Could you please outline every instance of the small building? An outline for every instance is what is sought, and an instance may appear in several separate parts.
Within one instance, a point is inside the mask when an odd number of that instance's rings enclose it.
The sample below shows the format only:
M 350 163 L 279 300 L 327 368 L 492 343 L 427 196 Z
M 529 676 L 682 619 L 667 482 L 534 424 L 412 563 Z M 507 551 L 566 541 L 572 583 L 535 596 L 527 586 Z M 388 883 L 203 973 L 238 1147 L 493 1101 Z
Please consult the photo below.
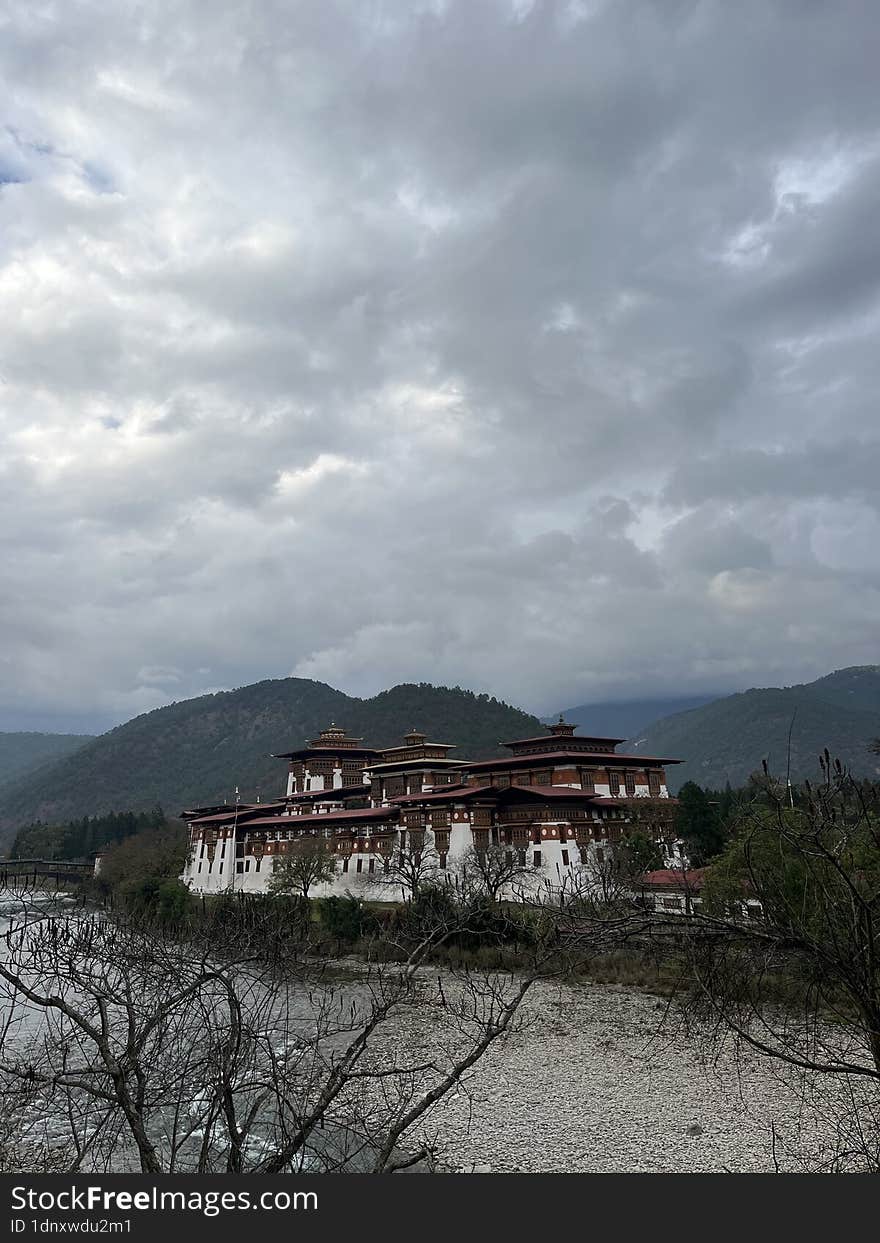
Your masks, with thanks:
M 666 868 L 645 873 L 639 880 L 639 894 L 648 909 L 662 914 L 690 914 L 699 909 L 701 902 L 701 893 L 707 868 L 686 869 L 682 868 Z

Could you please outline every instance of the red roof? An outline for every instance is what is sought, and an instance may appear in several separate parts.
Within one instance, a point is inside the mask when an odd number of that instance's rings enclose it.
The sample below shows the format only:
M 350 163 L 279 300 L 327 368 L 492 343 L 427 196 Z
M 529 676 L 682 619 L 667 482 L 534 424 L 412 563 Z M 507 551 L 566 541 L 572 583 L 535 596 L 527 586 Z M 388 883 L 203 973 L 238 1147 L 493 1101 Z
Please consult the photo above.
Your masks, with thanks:
M 395 796 L 389 801 L 394 803 L 432 801 L 459 801 L 495 793 L 497 788 L 490 785 L 484 786 L 469 786 L 460 784 L 454 787 L 440 791 L 418 794 L 407 794 Z
M 306 758 L 315 754 L 326 756 L 342 755 L 347 759 L 377 756 L 381 754 L 380 749 L 369 747 L 358 747 L 328 743 L 326 745 L 314 746 L 307 746 L 298 750 L 285 753 L 271 753 L 271 758 L 282 758 L 295 759 L 301 757 Z
M 611 766 L 633 764 L 642 766 L 646 764 L 659 765 L 683 763 L 681 760 L 646 756 L 622 755 L 616 753 L 600 752 L 593 753 L 574 750 L 568 751 L 561 750 L 553 752 L 530 754 L 501 759 L 496 759 L 467 763 L 469 770 L 479 770 L 521 767 L 527 764 L 531 767 L 539 767 L 552 760 L 575 760 L 579 762 L 586 760 L 595 761 L 598 766 Z
M 582 743 L 597 742 L 608 743 L 616 745 L 626 740 L 622 738 L 612 738 L 599 735 L 578 735 L 571 733 L 557 733 L 550 732 L 540 736 L 515 740 L 499 744 L 506 747 L 513 747 L 536 743 L 546 743 L 560 738 L 564 738 L 573 742 Z
M 322 800 L 344 799 L 357 796 L 364 797 L 369 797 L 369 788 L 364 782 L 356 785 L 333 788 L 317 791 L 292 792 L 288 799 L 279 801 L 279 806 L 294 805 L 301 801 L 318 802 Z
M 332 824 L 340 821 L 361 820 L 385 820 L 397 818 L 398 808 L 366 808 L 362 809 L 348 809 L 340 811 L 317 814 L 269 817 L 247 820 L 248 829 L 258 826 L 276 829 L 287 829 L 294 828 L 307 824 Z
M 697 868 L 684 872 L 679 869 L 661 869 L 646 873 L 641 877 L 640 884 L 644 886 L 673 886 L 683 890 L 688 889 L 696 890 L 703 886 L 707 868 Z
M 499 791 L 505 795 L 535 794 L 542 798 L 577 798 L 583 800 L 588 800 L 592 803 L 596 800 L 596 796 L 577 787 L 558 785 L 521 785 L 513 784 L 506 787 L 501 787 Z
M 236 820 L 243 821 L 248 820 L 257 815 L 268 806 L 272 806 L 276 804 L 262 805 L 255 805 L 241 806 L 237 809 L 232 806 L 225 811 L 209 815 L 197 817 L 190 820 L 189 824 L 197 825 L 218 822 L 232 822 Z M 284 806 L 282 802 L 277 806 Z
M 439 765 L 454 768 L 466 769 L 470 767 L 470 762 L 462 759 L 452 759 L 447 756 L 443 757 L 421 757 L 407 759 L 403 753 L 406 749 L 401 747 L 402 758 L 398 760 L 369 764 L 368 771 L 373 772 L 382 769 L 389 769 L 398 770 L 404 768 L 419 767 L 425 769 L 432 769 Z
M 642 795 L 603 796 L 596 796 L 594 802 L 599 805 L 612 805 L 616 806 L 637 804 L 642 802 L 649 803 L 659 802 L 663 804 L 678 805 L 679 799 L 669 796 L 658 796 L 654 797 Z

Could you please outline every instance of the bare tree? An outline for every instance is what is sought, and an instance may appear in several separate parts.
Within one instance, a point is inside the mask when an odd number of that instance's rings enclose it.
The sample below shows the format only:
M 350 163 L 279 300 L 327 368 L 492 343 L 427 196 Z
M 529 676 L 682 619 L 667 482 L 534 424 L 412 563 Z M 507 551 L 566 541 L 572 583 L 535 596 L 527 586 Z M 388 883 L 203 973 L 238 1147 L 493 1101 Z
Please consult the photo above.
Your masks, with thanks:
M 61 919 L 33 914 L 7 933 L 0 971 L 6 1020 L 0 1043 L 0 1091 L 5 1105 L 14 1092 L 29 1092 L 57 1138 L 53 1151 L 68 1169 L 108 1170 L 134 1167 L 148 1173 L 196 1171 L 277 1173 L 301 1168 L 389 1170 L 432 1154 L 423 1141 L 415 1153 L 401 1151 L 407 1135 L 510 1026 L 542 964 L 538 956 L 520 976 L 465 974 L 435 1002 L 460 1031 L 461 1041 L 440 1057 L 408 1059 L 396 1033 L 401 1016 L 411 1012 L 424 969 L 436 947 L 468 928 L 468 914 L 448 913 L 399 944 L 401 962 L 366 965 L 361 979 L 341 982 L 326 965 L 296 963 L 281 970 L 256 960 L 247 946 L 171 942 L 127 924 L 98 917 Z
M 506 890 L 518 891 L 530 879 L 540 875 L 539 870 L 529 864 L 527 852 L 497 844 L 491 844 L 484 848 L 471 847 L 458 859 L 455 871 L 455 880 L 461 892 L 466 894 L 471 892 L 484 893 L 492 903 L 497 903 Z
M 404 901 L 415 901 L 426 887 L 438 883 L 439 857 L 432 849 L 427 848 L 422 840 L 415 839 L 404 845 L 397 844 L 387 861 L 387 869 L 383 872 L 382 881 L 391 889 L 399 890 Z

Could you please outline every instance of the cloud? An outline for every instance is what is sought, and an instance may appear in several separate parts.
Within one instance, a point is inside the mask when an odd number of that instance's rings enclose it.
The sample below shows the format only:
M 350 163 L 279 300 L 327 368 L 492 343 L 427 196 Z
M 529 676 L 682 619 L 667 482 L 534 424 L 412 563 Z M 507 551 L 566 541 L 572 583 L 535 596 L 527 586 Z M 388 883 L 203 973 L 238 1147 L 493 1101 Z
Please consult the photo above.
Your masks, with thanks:
M 96 712 L 116 720 L 174 698 L 296 671 L 362 694 L 407 679 L 466 684 L 543 711 L 569 701 L 806 679 L 841 664 L 876 662 L 877 334 L 880 286 L 872 241 L 880 180 L 880 111 L 870 50 L 874 6 L 689 3 L 617 5 L 454 0 L 362 6 L 321 2 L 195 5 L 33 5 L 11 0 L 0 50 L 6 128 L 0 138 L 0 285 L 5 327 L 0 352 L 0 533 L 6 577 L 0 607 L 4 714 Z

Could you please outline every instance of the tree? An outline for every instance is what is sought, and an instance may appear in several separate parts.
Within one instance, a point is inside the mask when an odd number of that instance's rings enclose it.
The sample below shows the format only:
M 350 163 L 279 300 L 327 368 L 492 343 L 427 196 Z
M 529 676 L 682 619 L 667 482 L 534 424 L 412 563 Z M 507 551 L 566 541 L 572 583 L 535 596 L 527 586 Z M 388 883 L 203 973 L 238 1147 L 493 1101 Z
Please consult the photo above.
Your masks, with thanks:
M 834 1156 L 835 1168 L 880 1168 L 880 807 L 877 790 L 858 784 L 825 754 L 825 781 L 817 787 L 805 786 L 791 807 L 786 788 L 767 779 L 762 795 L 741 811 L 736 836 L 708 873 L 701 914 L 693 918 L 682 939 L 693 982 L 686 1011 L 702 1020 L 712 1020 L 718 1033 L 727 1032 L 759 1052 L 804 1075 L 826 1079 L 840 1089 L 836 1101 L 839 1135 L 848 1137 Z
M 627 877 L 634 881 L 647 872 L 663 867 L 663 859 L 660 847 L 651 835 L 643 830 L 633 829 L 623 838 L 618 849 L 622 867 Z
M 469 928 L 469 912 L 446 901 L 397 941 L 400 959 L 387 967 L 372 961 L 353 984 L 335 980 L 317 964 L 287 959 L 271 968 L 254 960 L 252 942 L 173 941 L 124 921 L 96 918 L 59 919 L 32 905 L 6 939 L 0 977 L 5 1023 L 0 1036 L 0 1115 L 25 1093 L 39 1141 L 62 1131 L 68 1170 L 115 1171 L 137 1162 L 144 1173 L 218 1172 L 275 1174 L 309 1168 L 390 1172 L 434 1157 L 423 1130 L 407 1149 L 403 1143 L 494 1042 L 508 1032 L 530 987 L 545 965 L 539 950 L 520 974 L 447 972 L 425 1016 L 429 1027 L 441 1021 L 456 1040 L 409 1055 L 396 1022 L 421 995 L 419 982 L 435 948 Z
M 390 887 L 399 888 L 404 901 L 416 901 L 424 887 L 436 883 L 438 868 L 438 857 L 434 851 L 426 849 L 423 842 L 417 839 L 405 845 L 396 845 L 388 861 L 387 870 L 383 871 L 382 881 Z
M 161 883 L 166 880 L 176 880 L 181 874 L 185 864 L 187 845 L 187 833 L 181 821 L 171 821 L 162 826 L 141 831 L 108 848 L 102 856 L 99 880 L 101 887 L 123 893 L 151 880 Z
M 505 889 L 521 886 L 528 878 L 539 874 L 537 870 L 529 864 L 527 855 L 522 855 L 513 848 L 497 844 L 491 844 L 482 849 L 471 847 L 460 858 L 457 864 L 455 878 L 462 893 L 481 892 L 486 894 L 492 903 L 497 903 Z
M 292 843 L 289 851 L 286 855 L 276 859 L 275 867 L 268 883 L 269 892 L 275 894 L 296 894 L 308 901 L 310 892 L 316 885 L 332 881 L 336 871 L 336 859 L 324 838 L 315 836 L 300 839 Z
M 678 794 L 678 805 L 675 821 L 675 832 L 685 842 L 688 855 L 692 864 L 701 865 L 719 853 L 723 848 L 725 838 L 717 807 L 710 800 L 706 791 L 696 783 L 688 781 L 682 786 Z

